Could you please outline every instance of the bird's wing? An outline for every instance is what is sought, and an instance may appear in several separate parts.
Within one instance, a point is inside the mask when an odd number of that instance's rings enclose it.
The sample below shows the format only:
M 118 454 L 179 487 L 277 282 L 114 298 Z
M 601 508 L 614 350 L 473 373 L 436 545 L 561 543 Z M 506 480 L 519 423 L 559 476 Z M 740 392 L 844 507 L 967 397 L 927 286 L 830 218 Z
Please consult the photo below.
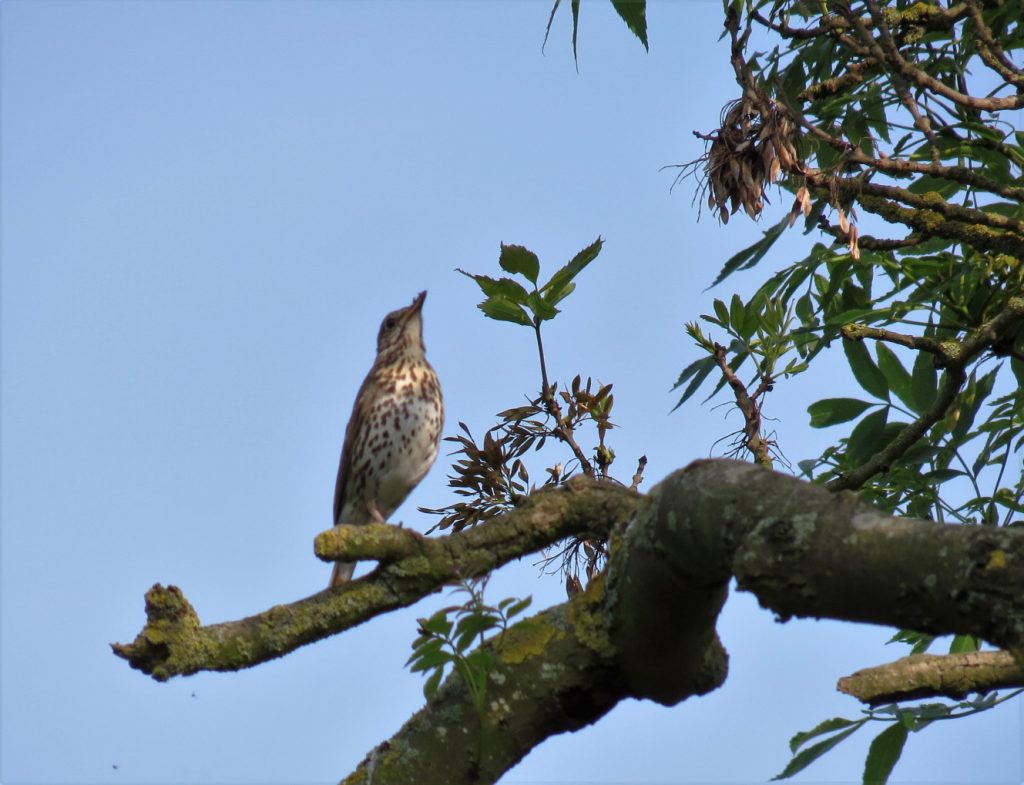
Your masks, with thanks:
M 334 525 L 341 523 L 340 518 L 346 501 L 345 491 L 352 468 L 352 455 L 356 443 L 361 422 L 365 419 L 359 416 L 362 401 L 374 375 L 372 369 L 362 384 L 357 395 L 346 429 L 345 436 L 340 458 L 334 497 L 333 514 Z

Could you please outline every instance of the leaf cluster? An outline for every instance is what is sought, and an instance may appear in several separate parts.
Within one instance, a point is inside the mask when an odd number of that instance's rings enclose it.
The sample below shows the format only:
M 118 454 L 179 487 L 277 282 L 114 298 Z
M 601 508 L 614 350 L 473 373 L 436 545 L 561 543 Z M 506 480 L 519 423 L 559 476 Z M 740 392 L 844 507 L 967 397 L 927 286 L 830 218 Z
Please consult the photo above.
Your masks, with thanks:
M 443 607 L 429 617 L 418 619 L 419 635 L 412 643 L 413 652 L 406 664 L 414 672 L 421 672 L 427 677 L 423 687 L 424 696 L 429 700 L 433 698 L 446 672 L 451 668 L 457 673 L 469 692 L 478 713 L 482 716 L 484 712 L 488 679 L 494 664 L 494 651 L 482 645 L 488 635 L 504 635 L 510 621 L 529 607 L 532 599 L 505 598 L 495 605 L 488 604 L 484 599 L 487 577 L 481 579 L 465 580 L 454 589 L 453 593 L 466 595 L 462 604 Z
M 575 290 L 575 277 L 599 255 L 603 242 L 599 237 L 594 243 L 582 250 L 540 286 L 537 282 L 540 270 L 540 261 L 535 253 L 520 245 L 502 243 L 499 259 L 500 269 L 524 279 L 526 285 L 508 277 L 494 278 L 486 275 L 470 273 L 460 269 L 458 271 L 475 281 L 487 299 L 477 306 L 490 318 L 536 328 L 543 322 L 554 318 L 559 312 L 557 305 Z
M 867 785 L 886 783 L 900 757 L 910 733 L 919 732 L 934 722 L 970 716 L 993 708 L 1020 695 L 1024 690 L 1015 690 L 1001 696 L 996 692 L 989 692 L 964 701 L 923 703 L 910 706 L 891 704 L 873 709 L 864 710 L 864 717 L 855 720 L 839 717 L 823 721 L 810 730 L 794 734 L 789 745 L 793 757 L 775 780 L 787 779 L 798 773 L 873 720 L 883 722 L 887 725 L 871 742 L 864 767 L 863 782 Z

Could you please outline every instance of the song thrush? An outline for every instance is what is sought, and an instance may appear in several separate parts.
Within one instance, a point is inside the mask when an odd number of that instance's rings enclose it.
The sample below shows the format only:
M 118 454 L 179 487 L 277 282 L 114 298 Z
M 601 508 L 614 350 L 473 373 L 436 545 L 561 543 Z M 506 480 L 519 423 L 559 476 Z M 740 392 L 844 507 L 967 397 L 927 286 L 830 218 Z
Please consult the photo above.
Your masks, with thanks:
M 376 359 L 358 393 L 345 433 L 334 497 L 334 525 L 356 525 L 386 521 L 424 477 L 437 456 L 443 421 L 443 399 L 437 376 L 425 358 L 421 311 L 427 292 L 422 292 L 406 307 L 392 312 L 384 318 L 378 334 Z M 329 586 L 335 586 L 351 579 L 355 564 L 336 561 Z

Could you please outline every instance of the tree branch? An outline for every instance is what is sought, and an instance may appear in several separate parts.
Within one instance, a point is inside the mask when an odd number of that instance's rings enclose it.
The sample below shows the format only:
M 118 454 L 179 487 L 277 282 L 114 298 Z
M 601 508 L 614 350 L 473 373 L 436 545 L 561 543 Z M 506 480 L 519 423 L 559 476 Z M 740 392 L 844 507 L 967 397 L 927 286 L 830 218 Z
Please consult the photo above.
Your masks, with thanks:
M 154 585 L 146 594 L 146 625 L 131 644 L 112 644 L 113 652 L 158 681 L 202 671 L 231 671 L 246 668 L 280 657 L 300 647 L 335 634 L 396 608 L 408 606 L 455 580 L 482 575 L 510 561 L 574 534 L 605 538 L 613 526 L 629 518 L 639 496 L 615 483 L 595 483 L 582 477 L 571 479 L 563 489 L 533 493 L 520 508 L 489 522 L 444 537 L 427 538 L 405 529 L 383 525 L 333 527 L 317 536 L 316 553 L 325 560 L 381 559 L 382 565 L 365 577 L 244 619 L 204 626 L 178 587 Z
M 833 198 L 836 194 L 846 200 L 854 200 L 865 209 L 884 218 L 891 223 L 901 223 L 927 236 L 941 237 L 971 246 L 979 250 L 1008 254 L 1019 257 L 1024 255 L 1024 224 L 1014 219 L 1009 219 L 982 211 L 950 204 L 934 193 L 915 195 L 904 189 L 866 181 L 862 179 L 838 178 L 817 170 L 809 169 L 803 175 L 808 183 L 822 189 Z M 901 207 L 897 202 L 908 204 L 909 208 Z
M 545 357 L 540 328 L 541 322 L 538 317 L 534 323 L 534 327 L 542 376 L 542 392 L 541 399 L 547 412 L 555 421 L 554 435 L 569 447 L 580 464 L 581 469 L 586 476 L 595 478 L 595 472 L 593 466 L 574 438 L 573 430 L 567 424 L 554 394 L 553 387 L 549 385 L 546 367 Z
M 895 73 L 919 86 L 951 100 L 960 105 L 973 109 L 992 112 L 1001 110 L 1021 108 L 1024 104 L 1024 94 L 1003 98 L 980 98 L 959 92 L 914 66 L 904 59 L 892 38 L 884 18 L 874 0 L 864 0 L 873 21 L 878 29 L 884 59 L 894 67 Z M 857 19 L 852 17 L 851 21 L 856 27 Z
M 450 676 L 431 702 L 391 739 L 372 752 L 348 782 L 491 783 L 542 739 L 595 721 L 624 697 L 647 698 L 669 706 L 723 684 L 728 661 L 714 628 L 732 577 L 779 617 L 822 617 L 914 628 L 930 634 L 967 633 L 1011 649 L 1024 643 L 1024 531 L 1008 528 L 964 527 L 892 518 L 857 500 L 744 462 L 699 461 L 669 476 L 643 498 L 619 486 L 579 477 L 563 489 L 535 493 L 521 509 L 456 535 L 433 539 L 370 530 L 358 548 L 398 559 L 343 589 L 323 592 L 293 606 L 280 606 L 252 619 L 204 628 L 176 588 L 150 591 L 150 620 L 141 637 L 120 656 L 164 648 L 163 659 L 149 671 L 158 679 L 202 669 L 223 669 L 228 652 L 234 668 L 254 664 L 373 615 L 358 604 L 374 597 L 399 597 L 411 585 L 439 587 L 437 576 L 496 567 L 524 540 L 532 547 L 573 530 L 611 530 L 609 567 L 572 600 L 514 625 L 504 635 L 485 644 L 494 655 L 484 702 L 478 709 L 457 675 Z M 323 533 L 318 540 L 321 552 L 350 557 L 349 544 Z M 436 564 L 434 547 L 448 552 L 448 566 Z M 379 550 L 370 550 L 379 533 L 387 543 Z
M 839 679 L 837 689 L 869 705 L 940 696 L 961 699 L 971 692 L 985 693 L 997 689 L 1024 686 L 1024 670 L 1008 651 L 981 651 L 946 655 L 913 654 L 890 663 L 857 671 L 853 674 Z
M 484 644 L 495 656 L 482 713 L 478 714 L 459 676 L 451 675 L 429 704 L 390 739 L 377 747 L 345 783 L 374 782 L 461 785 L 492 782 L 544 738 L 594 722 L 625 697 L 644 698 L 670 706 L 724 684 L 728 659 L 714 629 L 732 577 L 780 617 L 803 616 L 837 618 L 919 628 L 931 633 L 965 632 L 1009 644 L 1024 637 L 1024 531 L 956 526 L 891 518 L 847 495 L 836 496 L 817 486 L 746 463 L 718 460 L 697 462 L 661 481 L 637 507 L 632 522 L 614 530 L 608 571 L 569 601 L 516 624 L 503 636 Z
M 981 10 L 980 4 L 975 0 L 969 0 L 968 5 L 970 14 L 975 26 L 976 39 L 980 56 L 987 65 L 998 73 L 1009 83 L 1018 87 L 1024 86 L 1024 72 L 1008 57 L 1000 44 L 994 37 L 991 30 L 985 22 Z
M 1024 222 L 1017 219 L 966 207 L 950 203 L 933 193 L 915 194 L 906 189 L 878 183 L 869 182 L 862 179 L 837 178 L 817 170 L 807 170 L 806 175 L 812 183 L 824 188 L 836 188 L 847 198 L 857 198 L 867 195 L 877 196 L 902 203 L 921 211 L 936 213 L 950 220 L 972 224 L 979 224 L 999 230 L 1008 230 L 1017 234 L 1017 242 L 1021 242 L 1024 235 Z
M 924 336 L 916 336 L 898 333 L 885 329 L 871 327 L 867 325 L 856 323 L 851 323 L 842 326 L 840 331 L 844 338 L 851 340 L 862 340 L 866 338 L 893 343 L 899 345 L 919 351 L 925 351 L 935 355 L 943 365 L 948 358 L 945 342 Z M 950 354 L 956 352 L 959 347 L 959 341 L 950 341 Z
M 771 468 L 772 462 L 769 442 L 761 436 L 761 418 L 760 407 L 756 400 L 758 394 L 770 389 L 770 385 L 761 386 L 752 397 L 748 392 L 746 387 L 729 366 L 725 347 L 714 343 L 714 356 L 725 379 L 733 390 L 737 405 L 744 418 L 744 446 L 753 455 L 755 463 Z
M 890 443 L 862 465 L 830 481 L 825 487 L 833 491 L 858 489 L 875 474 L 885 471 L 942 418 L 955 399 L 966 380 L 966 367 L 976 356 L 999 342 L 1024 321 L 1024 295 L 1009 298 L 1006 308 L 963 340 L 944 339 L 940 344 L 946 370 L 936 399 L 916 420 L 902 429 Z M 844 338 L 860 341 L 865 335 L 855 330 L 848 336 L 844 329 Z

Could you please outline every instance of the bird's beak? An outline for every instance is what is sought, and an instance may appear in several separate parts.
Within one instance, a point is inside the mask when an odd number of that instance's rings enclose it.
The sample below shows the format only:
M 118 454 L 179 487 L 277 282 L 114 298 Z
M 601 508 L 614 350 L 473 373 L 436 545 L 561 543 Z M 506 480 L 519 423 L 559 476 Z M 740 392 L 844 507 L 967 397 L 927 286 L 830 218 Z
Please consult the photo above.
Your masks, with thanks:
M 423 291 L 416 296 L 413 301 L 411 305 L 411 313 L 417 313 L 421 311 L 424 302 L 427 294 L 427 292 Z

